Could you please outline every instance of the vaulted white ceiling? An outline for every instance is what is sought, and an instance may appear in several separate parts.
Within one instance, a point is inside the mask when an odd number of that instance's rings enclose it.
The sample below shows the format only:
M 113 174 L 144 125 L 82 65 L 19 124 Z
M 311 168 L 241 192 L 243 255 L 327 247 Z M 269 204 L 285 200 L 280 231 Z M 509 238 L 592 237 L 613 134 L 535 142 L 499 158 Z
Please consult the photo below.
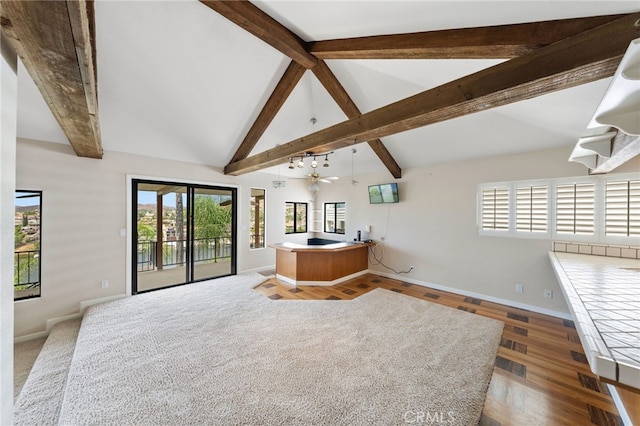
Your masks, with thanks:
M 197 1 L 97 1 L 95 5 L 100 125 L 104 150 L 127 152 L 222 167 L 228 163 L 290 62 L 289 58 Z M 635 12 L 640 9 L 637 1 L 293 1 L 259 1 L 253 3 L 306 41 L 505 24 Z M 603 80 L 383 138 L 383 142 L 403 170 L 437 163 L 573 145 L 586 128 L 611 79 Z M 327 60 L 327 64 L 363 113 L 496 64 L 503 60 L 415 60 Z M 253 155 L 347 119 L 313 74 L 308 70 L 254 149 Z M 18 136 L 67 144 L 68 142 L 23 66 L 18 77 Z M 367 144 L 358 144 L 355 158 L 355 174 L 387 171 Z M 347 176 L 351 175 L 351 148 L 343 148 L 330 156 L 331 167 L 322 171 L 326 175 Z M 309 169 L 289 171 L 284 164 L 267 170 L 285 176 L 303 176 Z

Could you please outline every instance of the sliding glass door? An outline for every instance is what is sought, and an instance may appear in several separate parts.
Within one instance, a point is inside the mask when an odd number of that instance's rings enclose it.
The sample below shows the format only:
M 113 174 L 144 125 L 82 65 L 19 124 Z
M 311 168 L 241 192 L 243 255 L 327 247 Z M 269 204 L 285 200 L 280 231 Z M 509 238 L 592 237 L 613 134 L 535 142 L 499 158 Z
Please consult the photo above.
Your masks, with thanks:
M 193 280 L 200 280 L 219 276 L 235 274 L 235 258 L 234 254 L 235 240 L 233 230 L 235 207 L 235 190 L 205 187 L 193 187 L 192 201 L 193 211 L 190 230 L 192 237 L 190 250 L 193 254 L 192 273 Z
M 135 233 L 133 240 L 133 269 L 132 294 L 229 275 L 236 274 L 236 235 L 235 231 L 236 205 L 236 189 L 232 188 L 143 180 L 133 180 L 133 217 Z

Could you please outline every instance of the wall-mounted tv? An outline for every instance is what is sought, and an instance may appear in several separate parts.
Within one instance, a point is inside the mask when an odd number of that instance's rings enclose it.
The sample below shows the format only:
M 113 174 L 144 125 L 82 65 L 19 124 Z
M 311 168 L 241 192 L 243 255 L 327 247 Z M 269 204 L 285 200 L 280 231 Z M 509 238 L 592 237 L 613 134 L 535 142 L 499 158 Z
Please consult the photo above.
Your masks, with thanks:
M 368 186 L 368 191 L 370 204 L 393 203 L 398 203 L 399 199 L 398 188 L 397 183 L 388 183 L 384 184 L 372 185 Z

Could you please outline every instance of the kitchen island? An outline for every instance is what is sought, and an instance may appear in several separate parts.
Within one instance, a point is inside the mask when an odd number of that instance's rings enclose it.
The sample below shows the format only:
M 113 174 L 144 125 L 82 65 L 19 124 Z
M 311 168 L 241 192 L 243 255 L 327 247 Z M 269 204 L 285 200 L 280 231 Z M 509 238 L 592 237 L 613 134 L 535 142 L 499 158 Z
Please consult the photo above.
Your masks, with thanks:
M 330 286 L 366 273 L 368 268 L 368 244 L 361 242 L 343 242 L 321 245 L 308 245 L 284 242 L 268 245 L 276 250 L 276 278 L 292 285 L 323 285 Z

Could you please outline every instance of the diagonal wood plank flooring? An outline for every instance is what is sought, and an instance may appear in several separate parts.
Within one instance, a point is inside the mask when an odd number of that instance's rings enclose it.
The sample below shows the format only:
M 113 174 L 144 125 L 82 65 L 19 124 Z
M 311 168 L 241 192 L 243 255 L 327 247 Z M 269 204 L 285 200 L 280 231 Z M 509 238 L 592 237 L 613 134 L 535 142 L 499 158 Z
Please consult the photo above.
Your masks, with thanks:
M 503 321 L 505 325 L 481 421 L 481 425 L 619 425 L 623 424 L 606 386 L 591 372 L 573 322 L 478 299 L 463 296 L 372 274 L 367 274 L 334 286 L 299 286 L 295 288 L 274 278 L 268 280 L 254 289 L 270 299 L 312 299 L 339 300 L 352 299 L 379 287 L 469 312 Z

